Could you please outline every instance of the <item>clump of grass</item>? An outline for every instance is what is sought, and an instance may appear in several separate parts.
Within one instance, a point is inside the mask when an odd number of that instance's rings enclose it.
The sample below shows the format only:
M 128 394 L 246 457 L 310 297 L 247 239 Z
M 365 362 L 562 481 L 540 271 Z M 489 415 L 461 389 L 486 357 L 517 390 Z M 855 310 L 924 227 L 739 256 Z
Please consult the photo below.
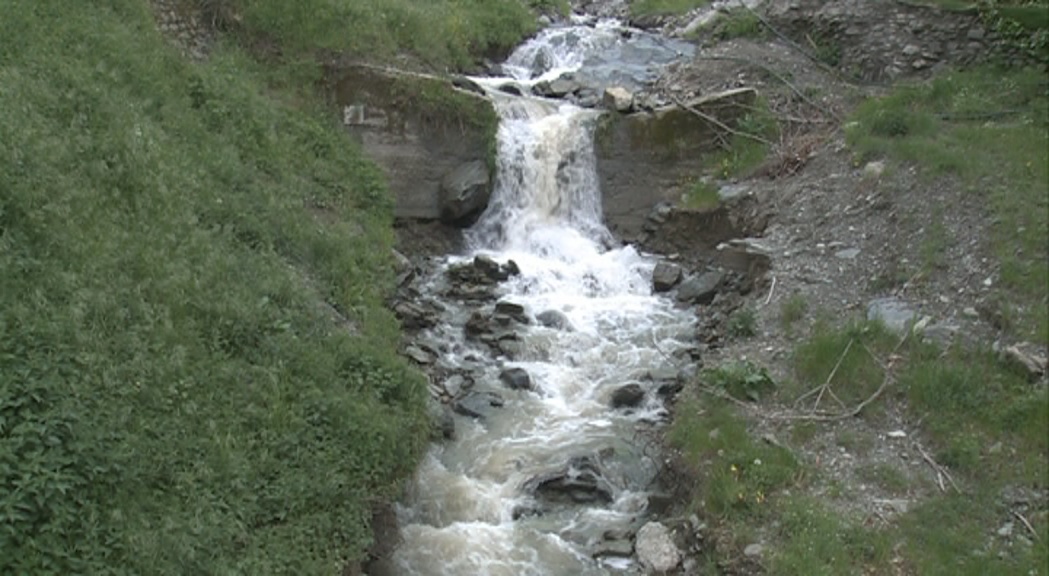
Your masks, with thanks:
M 719 178 L 726 180 L 745 176 L 760 166 L 769 154 L 769 145 L 753 139 L 734 134 L 729 140 L 729 147 L 712 155 L 707 164 Z M 778 138 L 779 126 L 775 117 L 768 108 L 767 103 L 759 98 L 754 109 L 743 116 L 737 122 L 735 128 L 739 131 L 774 141 Z
M 758 366 L 747 360 L 731 362 L 703 372 L 701 378 L 706 384 L 723 390 L 735 398 L 741 399 L 760 400 L 762 396 L 776 389 L 775 383 L 765 368 Z
M 897 338 L 877 322 L 861 322 L 834 329 L 824 325 L 814 328 L 813 336 L 796 347 L 792 360 L 797 381 L 796 388 L 790 391 L 798 394 L 824 383 L 833 374 L 829 384 L 840 399 L 848 404 L 858 403 L 870 396 L 881 384 L 885 376 L 880 359 L 873 358 L 864 345 L 876 354 L 885 354 L 893 348 Z
M 926 176 L 953 175 L 972 193 L 984 199 L 994 226 L 995 243 L 1002 268 L 1002 285 L 1013 300 L 1029 309 L 1016 329 L 1016 336 L 1049 342 L 1049 309 L 1043 304 L 1049 292 L 1049 244 L 1045 237 L 1049 224 L 1049 162 L 1045 161 L 1044 150 L 1049 148 L 1049 97 L 1045 89 L 1043 73 L 1035 69 L 1004 70 L 986 67 L 945 74 L 925 83 L 898 88 L 888 96 L 871 100 L 859 106 L 847 131 L 847 140 L 862 160 L 885 156 L 920 167 Z
M 781 325 L 785 331 L 790 331 L 794 324 L 803 319 L 808 310 L 808 303 L 802 294 L 795 293 L 781 303 L 780 308 L 780 321 Z
M 749 307 L 744 307 L 733 312 L 727 321 L 726 330 L 729 335 L 734 338 L 749 338 L 754 337 L 757 333 L 757 317 L 755 311 Z
M 810 498 L 798 496 L 787 499 L 781 506 L 779 530 L 779 545 L 772 556 L 769 573 L 777 575 L 822 574 L 826 575 L 879 573 L 875 567 L 887 567 L 892 556 L 892 541 L 886 534 L 850 523 L 820 502 Z
M 901 495 L 906 493 L 910 484 L 905 474 L 895 467 L 888 464 L 881 463 L 863 466 L 857 471 L 861 480 L 875 485 L 890 494 Z
M 668 15 L 677 15 L 684 14 L 693 9 L 709 4 L 709 0 L 635 0 L 630 5 L 631 14 L 636 17 Z
M 718 207 L 721 201 L 719 189 L 716 183 L 709 179 L 699 179 L 690 187 L 686 195 L 684 203 L 686 207 L 698 210 L 709 210 Z
M 783 489 L 794 484 L 799 464 L 788 449 L 752 440 L 742 419 L 738 417 L 731 405 L 718 401 L 702 404 L 694 400 L 682 404 L 669 432 L 670 443 L 683 452 L 686 461 L 703 480 L 697 484 L 696 500 L 706 512 L 725 518 L 743 517 L 763 514 L 768 507 L 767 501 Z
M 733 10 L 719 19 L 715 26 L 713 33 L 714 37 L 720 40 L 727 40 L 737 38 L 760 38 L 765 36 L 766 30 L 757 15 L 748 10 Z

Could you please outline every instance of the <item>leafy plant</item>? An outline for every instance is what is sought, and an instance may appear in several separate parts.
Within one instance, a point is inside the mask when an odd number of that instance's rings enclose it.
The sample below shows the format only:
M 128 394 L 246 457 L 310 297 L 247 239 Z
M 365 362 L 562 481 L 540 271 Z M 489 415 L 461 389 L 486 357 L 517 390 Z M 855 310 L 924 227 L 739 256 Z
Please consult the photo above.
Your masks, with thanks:
M 753 309 L 749 307 L 745 307 L 736 311 L 729 317 L 726 328 L 728 334 L 735 338 L 751 338 L 757 334 L 757 316 Z
M 775 389 L 775 383 L 764 367 L 760 367 L 749 361 L 744 361 L 729 363 L 703 372 L 702 380 L 711 386 L 722 389 L 736 398 L 745 398 L 757 401 L 765 394 Z

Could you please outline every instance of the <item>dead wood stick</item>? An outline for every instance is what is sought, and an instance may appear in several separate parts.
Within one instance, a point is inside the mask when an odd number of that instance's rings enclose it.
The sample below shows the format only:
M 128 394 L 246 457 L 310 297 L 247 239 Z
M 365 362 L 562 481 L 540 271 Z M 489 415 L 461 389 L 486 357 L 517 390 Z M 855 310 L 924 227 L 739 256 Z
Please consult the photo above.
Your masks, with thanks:
M 1040 539 L 1040 535 L 1036 531 L 1031 524 L 1023 515 L 1016 511 L 1013 511 L 1012 514 L 1020 520 L 1036 541 Z
M 938 475 L 938 479 L 940 483 L 941 490 L 946 491 L 946 489 L 943 485 L 942 478 L 945 477 L 956 492 L 960 494 L 963 492 L 961 490 L 957 485 L 952 477 L 945 467 L 941 465 L 937 462 L 917 442 L 913 444 L 923 458 Z
M 740 63 L 760 68 L 767 73 L 786 86 L 804 102 L 825 115 L 832 117 L 835 121 L 840 122 L 841 118 L 831 110 L 817 103 L 807 96 L 799 88 L 765 64 L 747 58 L 727 56 L 696 56 L 696 59 L 715 61 L 727 61 Z
M 690 112 L 704 120 L 714 125 L 731 134 L 750 139 L 769 146 L 773 146 L 772 142 L 760 136 L 736 130 L 728 126 L 717 119 L 694 108 L 686 104 L 679 99 L 675 98 L 672 100 L 680 107 Z
M 846 356 L 851 349 L 855 341 L 855 338 L 851 338 L 834 367 L 823 384 L 808 391 L 796 399 L 794 403 L 795 408 L 805 399 L 815 394 L 819 394 L 817 402 L 813 407 L 813 413 L 818 407 L 819 399 L 822 398 L 823 392 L 827 388 L 841 366 Z

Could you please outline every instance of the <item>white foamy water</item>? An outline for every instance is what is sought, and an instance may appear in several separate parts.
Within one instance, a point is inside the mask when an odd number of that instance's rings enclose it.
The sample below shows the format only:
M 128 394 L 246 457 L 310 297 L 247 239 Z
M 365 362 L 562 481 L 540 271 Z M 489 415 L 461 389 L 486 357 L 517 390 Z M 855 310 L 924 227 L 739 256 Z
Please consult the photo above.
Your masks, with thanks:
M 497 392 L 506 402 L 482 421 L 456 416 L 456 439 L 434 447 L 421 466 L 410 495 L 399 511 L 403 541 L 393 559 L 399 573 L 414 575 L 517 575 L 568 576 L 628 573 L 635 568 L 629 559 L 603 560 L 592 557 L 606 531 L 635 529 L 645 520 L 646 492 L 657 470 L 637 432 L 659 420 L 665 412 L 647 372 L 671 364 L 674 353 L 688 345 L 693 329 L 691 315 L 650 292 L 653 261 L 629 247 L 615 247 L 601 220 L 601 205 L 593 146 L 593 124 L 598 114 L 569 105 L 492 93 L 501 118 L 496 189 L 488 209 L 468 235 L 471 254 L 448 258 L 448 266 L 483 253 L 498 261 L 515 260 L 522 273 L 501 285 L 501 299 L 522 305 L 531 316 L 551 309 L 564 314 L 572 328 L 565 331 L 532 324 L 519 331 L 523 351 L 511 358 L 493 358 L 472 390 Z M 581 504 L 543 504 L 524 489 L 531 478 L 563 469 L 570 458 L 587 455 L 597 462 L 612 493 L 612 501 Z M 464 338 L 465 318 L 482 304 L 447 302 L 446 322 L 427 334 L 455 351 L 441 360 L 451 366 L 469 356 L 492 358 L 490 349 Z M 647 390 L 644 404 L 630 411 L 611 409 L 610 395 L 622 385 L 637 383 Z M 539 390 L 514 392 L 498 382 L 499 371 L 510 366 L 526 369 Z M 515 511 L 538 509 L 542 513 L 515 518 Z

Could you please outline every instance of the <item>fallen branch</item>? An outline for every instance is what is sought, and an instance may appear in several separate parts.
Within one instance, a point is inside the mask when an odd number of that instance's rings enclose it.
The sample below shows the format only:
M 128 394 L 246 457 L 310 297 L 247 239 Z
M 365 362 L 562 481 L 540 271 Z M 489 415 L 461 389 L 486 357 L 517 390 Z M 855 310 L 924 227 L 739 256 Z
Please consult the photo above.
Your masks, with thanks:
M 777 281 L 777 277 L 773 276 L 769 293 L 764 303 L 764 306 L 768 306 L 772 299 Z
M 1013 511 L 1012 514 L 1020 520 L 1026 528 L 1036 541 L 1040 540 L 1040 536 L 1027 519 L 1023 515 L 1016 511 Z
M 946 488 L 942 479 L 946 478 L 956 493 L 962 494 L 961 490 L 957 485 L 952 477 L 945 467 L 936 462 L 916 441 L 913 445 L 918 451 L 923 458 L 937 474 L 938 483 L 941 491 L 946 492 Z
M 732 128 L 715 118 L 698 110 L 693 107 L 686 104 L 679 99 L 675 98 L 673 100 L 675 104 L 706 121 L 731 134 L 749 139 L 773 147 L 772 142 L 760 136 L 736 130 Z
M 798 88 L 792 83 L 769 67 L 759 62 L 745 58 L 728 56 L 695 56 L 698 60 L 721 61 L 727 61 L 740 63 L 760 68 L 767 73 L 786 86 L 804 102 L 824 114 L 832 118 L 840 124 L 841 118 L 831 110 L 817 103 L 807 96 Z
M 845 358 L 855 342 L 855 338 L 851 338 L 832 370 L 823 384 L 812 389 L 798 397 L 794 403 L 795 408 L 805 399 L 817 393 L 818 395 L 811 412 L 815 413 L 817 410 L 824 394 L 829 390 L 830 383 L 842 365 Z M 831 394 L 844 408 L 844 405 L 831 390 Z

